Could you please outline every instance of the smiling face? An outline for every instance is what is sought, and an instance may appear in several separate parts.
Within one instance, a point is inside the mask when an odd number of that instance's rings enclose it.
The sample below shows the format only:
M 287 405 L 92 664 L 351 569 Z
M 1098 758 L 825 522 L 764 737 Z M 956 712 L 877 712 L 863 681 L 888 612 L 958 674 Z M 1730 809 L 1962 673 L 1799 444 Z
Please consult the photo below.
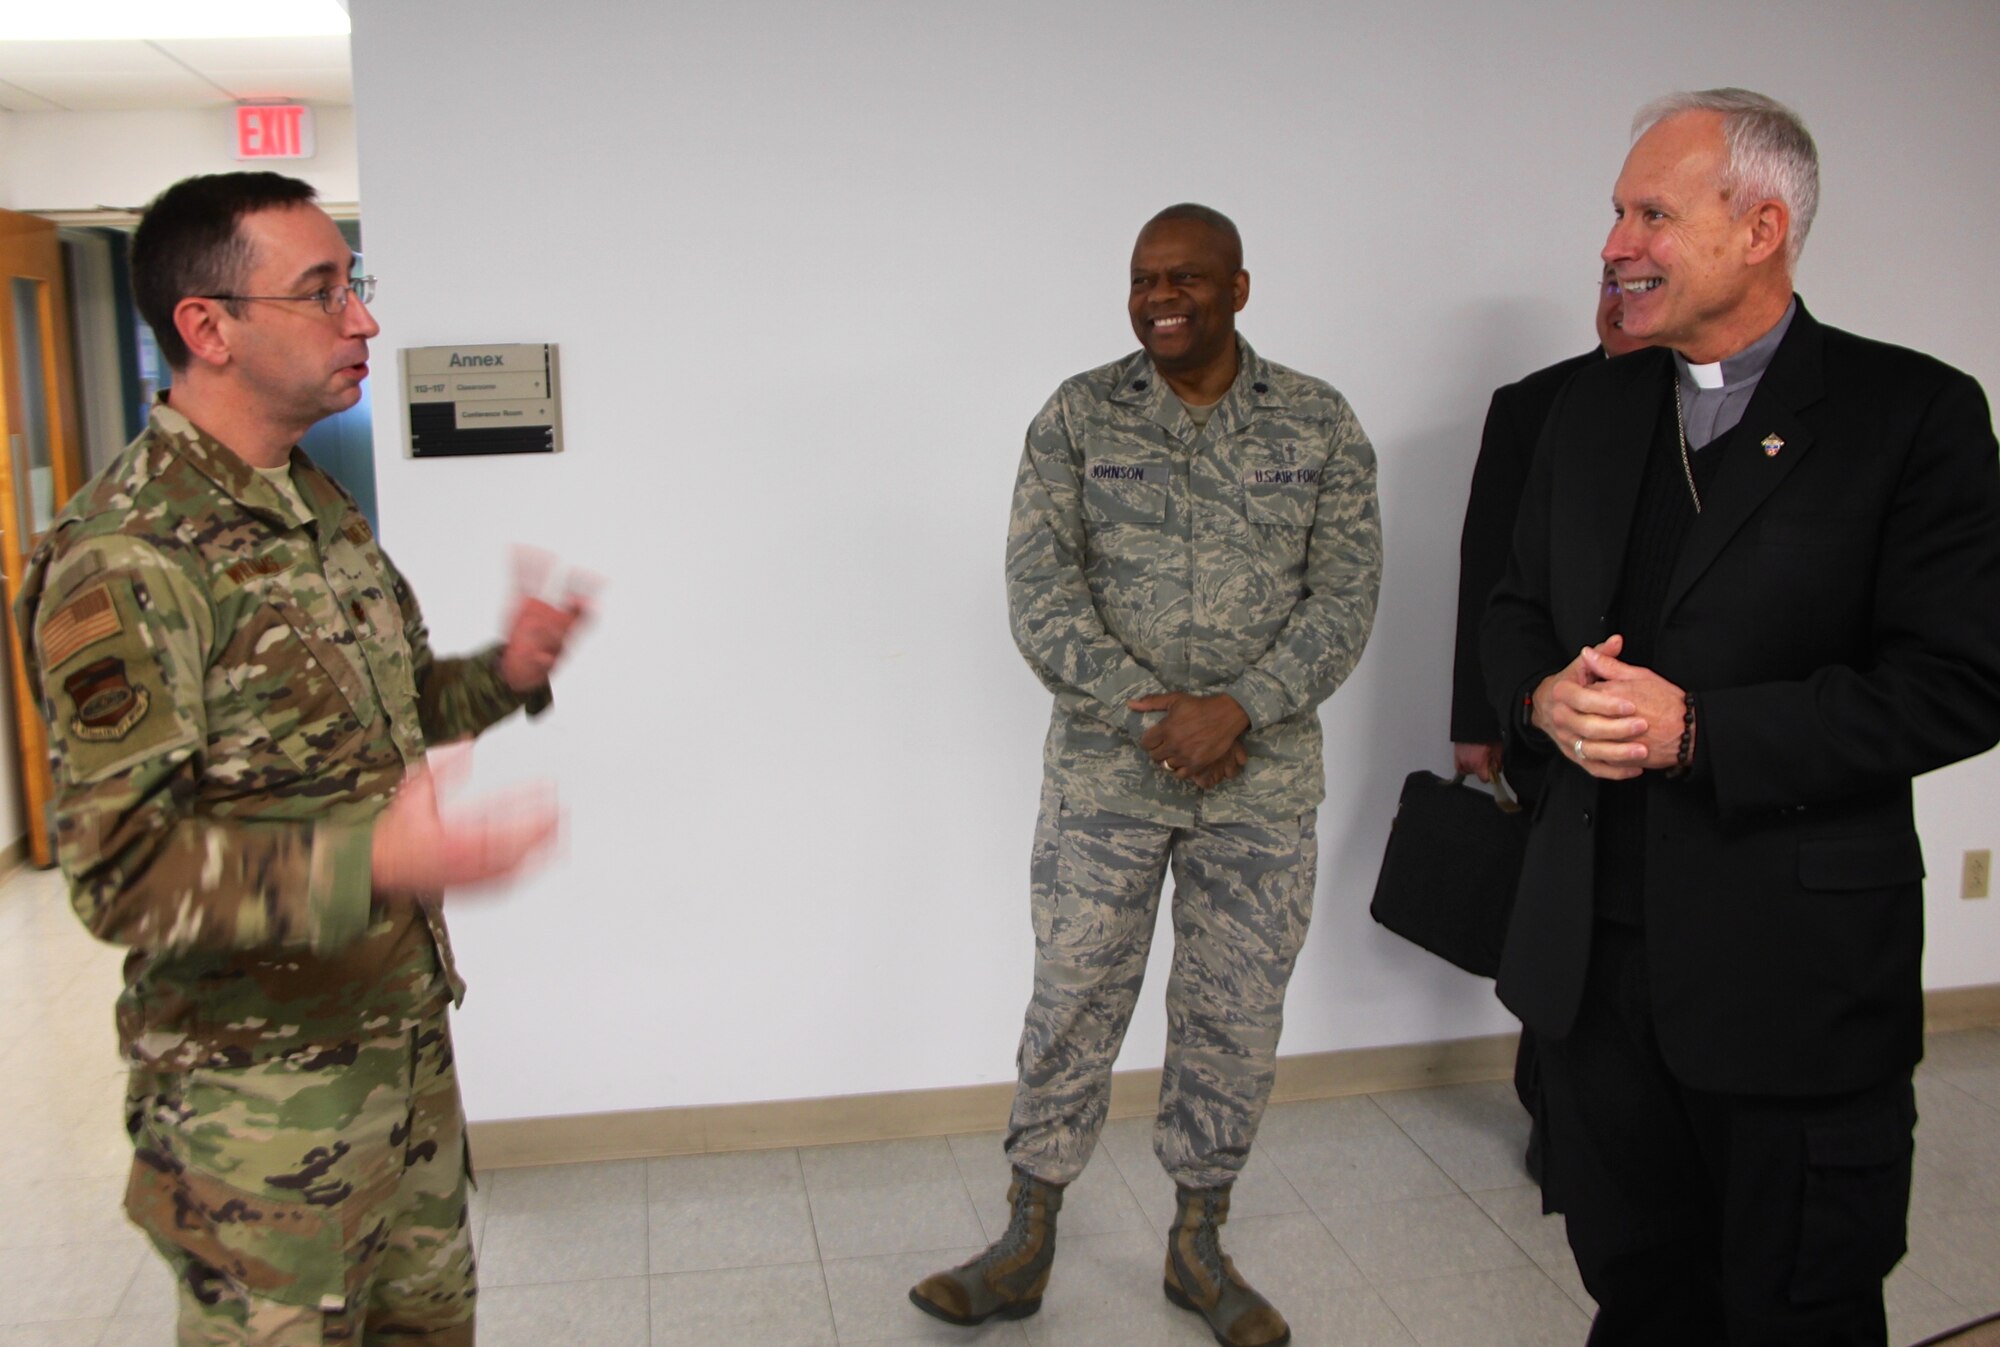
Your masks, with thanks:
M 227 319 L 229 364 L 241 389 L 269 420 L 304 428 L 356 404 L 368 372 L 368 341 L 380 331 L 364 304 L 350 295 L 343 311 L 328 315 L 317 302 L 249 301 L 238 304 L 240 316 Z M 350 282 L 355 257 L 333 221 L 315 206 L 303 205 L 254 212 L 241 218 L 238 228 L 252 259 L 240 293 L 267 296 L 305 296 Z
M 1609 356 L 1619 356 L 1638 349 L 1647 344 L 1624 332 L 1624 293 L 1608 264 L 1604 269 L 1599 285 L 1595 324 L 1600 343 Z
M 1738 352 L 1776 323 L 1790 297 L 1790 278 L 1783 261 L 1786 209 L 1776 200 L 1748 203 L 1739 211 L 1723 192 L 1726 153 L 1721 113 L 1698 111 L 1674 115 L 1654 125 L 1632 146 L 1613 192 L 1615 221 L 1601 255 L 1623 290 L 1622 332 L 1641 343 L 1672 346 L 1694 363 L 1708 363 Z
M 1192 219 L 1170 218 L 1150 223 L 1139 237 L 1132 255 L 1128 307 L 1135 335 L 1160 373 L 1177 392 L 1196 394 L 1193 400 L 1206 402 L 1226 390 L 1234 376 L 1236 359 L 1234 315 L 1248 303 L 1249 279 L 1230 243 L 1207 224 Z

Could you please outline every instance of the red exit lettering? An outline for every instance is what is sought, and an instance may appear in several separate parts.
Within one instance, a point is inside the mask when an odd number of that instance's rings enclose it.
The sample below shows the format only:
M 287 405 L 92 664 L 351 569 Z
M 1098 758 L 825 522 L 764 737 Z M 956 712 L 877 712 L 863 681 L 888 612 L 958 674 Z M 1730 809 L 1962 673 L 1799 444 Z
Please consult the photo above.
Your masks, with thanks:
M 295 159 L 312 157 L 314 152 L 311 110 L 301 105 L 241 105 L 236 108 L 236 158 L 240 160 L 259 159 Z

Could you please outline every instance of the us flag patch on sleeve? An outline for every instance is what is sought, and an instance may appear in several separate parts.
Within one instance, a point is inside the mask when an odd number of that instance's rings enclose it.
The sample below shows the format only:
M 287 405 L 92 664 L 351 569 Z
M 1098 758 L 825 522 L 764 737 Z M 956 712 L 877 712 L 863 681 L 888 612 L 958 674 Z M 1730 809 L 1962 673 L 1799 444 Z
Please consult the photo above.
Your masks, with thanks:
M 123 629 L 122 620 L 106 584 L 98 584 L 72 599 L 60 610 L 45 620 L 41 628 L 42 661 L 45 668 L 53 669 L 96 642 L 121 633 Z

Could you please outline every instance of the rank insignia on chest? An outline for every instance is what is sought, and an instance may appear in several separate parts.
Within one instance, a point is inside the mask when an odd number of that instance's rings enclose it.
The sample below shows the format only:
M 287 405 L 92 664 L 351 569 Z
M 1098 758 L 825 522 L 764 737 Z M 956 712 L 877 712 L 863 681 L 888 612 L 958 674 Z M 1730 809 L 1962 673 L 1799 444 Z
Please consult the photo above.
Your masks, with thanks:
M 1784 446 L 1784 440 L 1775 434 L 1769 434 L 1761 442 L 1761 447 L 1766 457 L 1775 457 Z
M 93 742 L 107 742 L 123 739 L 149 713 L 150 698 L 146 688 L 133 686 L 126 675 L 125 661 L 115 656 L 107 656 L 81 668 L 64 680 L 63 687 L 77 710 L 68 727 L 80 739 Z

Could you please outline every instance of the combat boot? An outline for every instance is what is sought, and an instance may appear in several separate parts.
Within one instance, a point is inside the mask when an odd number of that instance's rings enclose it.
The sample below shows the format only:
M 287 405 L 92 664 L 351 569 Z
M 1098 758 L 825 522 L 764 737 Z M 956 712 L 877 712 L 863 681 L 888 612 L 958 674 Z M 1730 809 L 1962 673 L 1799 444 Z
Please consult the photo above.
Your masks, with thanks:
M 1021 1319 L 1038 1312 L 1048 1281 L 1055 1247 L 1056 1219 L 1062 1205 L 1063 1189 L 1016 1169 L 1008 1193 L 1011 1214 L 1008 1227 L 999 1239 L 975 1259 L 952 1269 L 930 1275 L 910 1290 L 909 1297 L 918 1308 L 942 1321 L 961 1326 L 975 1326 L 990 1318 Z
M 1173 1304 L 1204 1316 L 1217 1342 L 1225 1347 L 1280 1347 L 1291 1340 L 1290 1328 L 1281 1314 L 1240 1276 L 1230 1259 L 1221 1252 L 1219 1230 L 1228 1217 L 1230 1187 L 1199 1189 L 1177 1186 L 1177 1215 L 1169 1240 L 1163 1291 Z

